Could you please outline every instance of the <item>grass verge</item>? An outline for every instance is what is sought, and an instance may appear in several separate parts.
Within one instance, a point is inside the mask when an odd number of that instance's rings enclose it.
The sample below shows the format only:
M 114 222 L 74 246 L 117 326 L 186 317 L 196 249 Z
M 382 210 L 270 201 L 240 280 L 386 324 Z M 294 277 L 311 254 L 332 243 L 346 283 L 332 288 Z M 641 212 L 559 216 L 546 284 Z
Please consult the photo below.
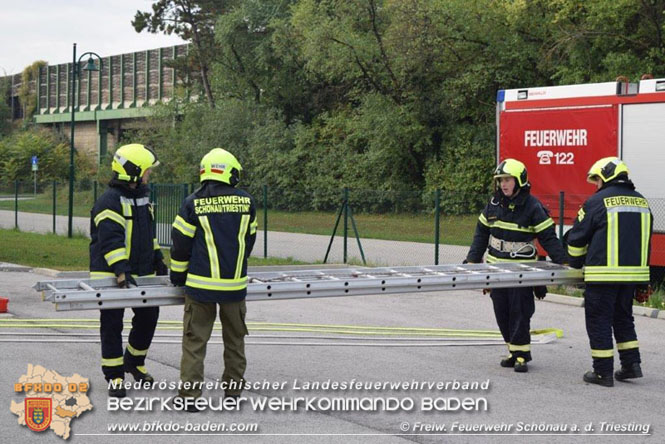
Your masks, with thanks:
M 435 222 L 433 213 L 397 213 L 375 214 L 360 213 L 353 215 L 361 238 L 434 243 Z M 289 212 L 274 210 L 268 210 L 268 229 L 274 231 L 325 235 L 330 236 L 333 230 L 337 214 L 333 212 Z M 477 215 L 465 216 L 440 216 L 440 240 L 441 244 L 462 245 L 470 245 L 472 240 L 477 221 Z M 53 214 L 53 203 L 52 188 L 41 194 L 19 194 L 18 211 L 45 214 Z M 89 217 L 94 200 L 93 190 L 75 192 L 73 210 L 74 216 Z M 180 205 L 163 198 L 156 207 L 157 220 L 161 223 L 171 223 Z M 57 215 L 68 215 L 68 196 L 66 188 L 59 186 L 57 190 L 55 211 Z M 0 209 L 13 211 L 15 203 L 12 195 L 6 200 L 0 200 Z M 263 230 L 264 220 L 263 211 L 259 209 L 257 214 L 259 229 Z M 348 234 L 351 239 L 354 233 L 351 220 L 348 220 Z M 337 234 L 341 235 L 343 231 L 343 218 L 337 230 Z M 98 196 L 104 191 L 106 187 L 99 187 Z
M 654 292 L 646 303 L 639 303 L 633 299 L 633 305 L 636 306 L 665 310 L 665 290 L 661 288 Z M 548 292 L 564 295 L 582 298 L 584 290 L 573 286 L 568 286 L 558 285 L 548 287 Z
M 63 271 L 80 270 L 87 270 L 89 266 L 89 239 L 79 234 L 70 239 L 63 236 L 51 234 L 41 234 L 1 229 L 2 246 L 0 250 L 0 262 L 6 262 L 34 267 L 49 268 Z M 288 258 L 262 258 L 250 257 L 249 266 L 276 265 L 303 265 L 308 263 Z M 163 250 L 168 264 L 169 256 L 168 250 Z
M 361 238 L 365 238 L 434 243 L 435 222 L 433 214 L 410 214 L 400 213 L 378 214 L 368 214 L 362 213 L 353 215 Z M 318 234 L 330 236 L 333 230 L 336 218 L 336 213 L 328 212 L 287 212 L 268 210 L 268 229 L 274 231 L 280 231 L 301 233 Z M 444 244 L 459 245 L 471 245 L 478 217 L 476 214 L 465 216 L 440 216 L 440 242 Z M 263 229 L 263 213 L 259 209 L 258 216 L 259 229 Z M 354 236 L 351 220 L 348 220 L 348 234 L 350 238 Z M 343 233 L 343 218 L 339 224 L 337 231 L 338 236 Z
M 53 214 L 53 203 L 52 186 L 48 191 L 44 193 L 33 195 L 32 193 L 26 194 L 23 193 L 19 194 L 18 207 L 18 212 L 27 212 L 45 214 Z M 93 189 L 86 191 L 75 191 L 73 202 L 73 215 L 79 217 L 89 217 L 94 201 Z M 56 196 L 56 202 L 55 211 L 56 215 L 68 215 L 68 189 L 62 186 L 58 186 Z M 0 200 L 0 209 L 14 211 L 15 207 L 15 202 L 13 194 L 12 196 L 5 196 L 4 200 Z

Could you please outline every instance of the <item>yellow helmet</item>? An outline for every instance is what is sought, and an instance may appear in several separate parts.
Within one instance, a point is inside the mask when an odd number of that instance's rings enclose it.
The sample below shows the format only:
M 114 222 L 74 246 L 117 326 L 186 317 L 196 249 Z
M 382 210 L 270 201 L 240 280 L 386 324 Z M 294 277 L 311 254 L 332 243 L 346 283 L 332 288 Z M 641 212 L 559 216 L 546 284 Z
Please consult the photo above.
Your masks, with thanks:
M 211 180 L 219 181 L 227 184 L 233 186 L 238 184 L 240 177 L 239 175 L 242 168 L 240 164 L 233 154 L 221 148 L 214 148 L 203 157 L 200 164 L 200 181 Z
M 606 183 L 614 179 L 623 173 L 628 174 L 629 172 L 628 168 L 624 162 L 616 157 L 606 157 L 597 161 L 592 165 L 587 174 L 587 181 L 594 184 L 594 178 L 598 177 L 605 183 Z
M 528 182 L 527 170 L 524 164 L 516 159 L 508 158 L 501 162 L 495 169 L 493 178 L 497 180 L 503 177 L 514 177 L 519 188 L 525 186 Z
M 112 162 L 112 171 L 115 172 L 118 180 L 130 182 L 139 182 L 149 168 L 159 165 L 156 155 L 153 151 L 141 144 L 129 144 L 121 146 L 115 153 Z

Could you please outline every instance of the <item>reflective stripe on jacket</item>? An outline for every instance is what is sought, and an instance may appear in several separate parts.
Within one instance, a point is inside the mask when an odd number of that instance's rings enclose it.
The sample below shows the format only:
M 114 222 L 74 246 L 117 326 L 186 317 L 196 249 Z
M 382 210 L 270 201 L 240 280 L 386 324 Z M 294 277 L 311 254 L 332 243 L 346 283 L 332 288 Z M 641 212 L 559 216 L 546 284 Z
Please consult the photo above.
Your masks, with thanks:
M 606 283 L 618 283 L 623 282 L 639 284 L 649 282 L 649 258 L 653 219 L 647 200 L 634 189 L 634 185 L 628 180 L 617 179 L 606 184 L 587 200 L 579 212 L 572 229 L 567 234 L 567 247 L 571 265 L 580 269 L 584 264 L 585 282 Z
M 547 211 L 538 199 L 530 194 L 528 187 L 522 189 L 513 199 L 506 198 L 500 190 L 496 192 L 479 217 L 473 241 L 467 257 L 468 262 L 481 263 L 484 255 L 487 251 L 486 259 L 488 263 L 513 261 L 520 262 L 535 260 L 537 254 L 535 248 L 522 248 L 521 251 L 510 252 L 495 248 L 489 243 L 490 235 L 497 240 L 515 244 L 528 243 L 537 238 L 543 247 L 554 262 L 563 263 L 566 259 L 565 251 L 555 234 L 554 223 Z
M 112 183 L 109 187 L 96 201 L 91 212 L 90 272 L 92 277 L 102 277 L 116 275 L 127 272 L 142 276 L 154 273 L 154 261 L 163 257 L 155 236 L 153 210 L 149 198 L 149 188 L 144 185 L 132 190 L 125 184 Z
M 256 238 L 257 223 L 255 206 L 252 198 L 246 191 L 229 186 L 220 182 L 204 181 L 202 187 L 186 198 L 173 224 L 172 233 L 173 246 L 171 250 L 171 276 L 186 276 L 186 292 L 193 298 L 201 302 L 226 302 L 242 300 L 246 297 L 247 279 L 247 262 Z

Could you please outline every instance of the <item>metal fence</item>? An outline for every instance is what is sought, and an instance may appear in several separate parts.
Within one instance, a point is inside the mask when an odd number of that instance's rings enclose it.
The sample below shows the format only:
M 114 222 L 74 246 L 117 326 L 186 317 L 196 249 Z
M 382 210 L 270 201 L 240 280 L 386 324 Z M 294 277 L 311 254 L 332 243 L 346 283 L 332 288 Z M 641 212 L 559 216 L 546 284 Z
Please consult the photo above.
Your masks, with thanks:
M 468 214 L 459 214 L 460 203 L 450 200 L 460 197 L 443 189 L 434 192 L 345 189 L 331 191 L 282 189 L 258 185 L 249 188 L 256 202 L 259 231 L 253 254 L 257 256 L 289 257 L 306 262 L 320 262 L 367 263 L 371 265 L 420 265 L 446 263 L 460 263 L 465 257 L 472 240 L 479 212 L 489 196 L 476 196 L 471 204 L 467 201 Z M 68 218 L 68 182 L 15 182 L 0 184 L 0 226 L 28 231 L 66 234 Z M 185 197 L 195 189 L 196 184 L 151 184 L 151 200 L 154 204 L 157 239 L 163 247 L 171 246 L 171 225 Z M 74 232 L 78 235 L 89 235 L 90 211 L 95 201 L 106 187 L 85 179 L 74 183 Z M 571 225 L 581 205 L 588 196 L 568 196 L 560 195 L 539 197 L 553 217 L 560 236 L 566 226 Z M 654 215 L 654 229 L 665 233 L 665 199 L 649 199 Z M 660 248 L 656 241 L 653 248 Z

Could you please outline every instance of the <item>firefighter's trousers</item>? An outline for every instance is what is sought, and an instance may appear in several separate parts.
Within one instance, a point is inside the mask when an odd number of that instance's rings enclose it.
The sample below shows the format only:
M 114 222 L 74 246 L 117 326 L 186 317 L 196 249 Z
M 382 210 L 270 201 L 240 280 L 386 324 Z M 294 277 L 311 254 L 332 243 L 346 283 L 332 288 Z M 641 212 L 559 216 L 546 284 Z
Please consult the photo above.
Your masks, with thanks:
M 508 346 L 510 354 L 513 358 L 523 357 L 526 361 L 531 361 L 530 342 L 530 320 L 535 311 L 535 307 L 533 291 L 532 287 L 523 287 L 521 288 L 513 288 L 493 289 L 490 294 L 493 304 L 496 320 L 504 340 Z
M 208 341 L 211 335 L 219 306 L 219 317 L 222 327 L 222 336 L 224 347 L 223 357 L 224 365 L 222 380 L 226 387 L 225 396 L 236 396 L 242 393 L 242 384 L 247 362 L 245 356 L 244 337 L 248 332 L 245 322 L 246 304 L 244 300 L 237 302 L 211 303 L 200 302 L 186 295 L 185 299 L 180 380 L 187 382 L 202 382 L 204 378 L 204 363 Z M 199 385 L 192 384 L 190 388 L 180 388 L 179 396 L 187 398 L 196 398 L 201 396 L 202 391 Z
M 639 345 L 637 339 L 632 312 L 632 302 L 636 286 L 618 284 L 587 284 L 584 292 L 586 329 L 589 337 L 594 371 L 603 376 L 610 376 L 613 371 L 613 360 L 614 354 L 612 338 L 613 333 L 617 344 L 621 365 L 625 367 L 635 363 L 640 363 Z
M 139 307 L 133 309 L 134 315 L 126 349 L 123 356 L 123 346 L 122 337 L 124 309 L 108 309 L 100 310 L 100 331 L 102 355 L 102 370 L 107 380 L 124 377 L 124 365 L 131 367 L 144 366 L 149 347 L 153 338 L 159 315 L 159 307 Z

